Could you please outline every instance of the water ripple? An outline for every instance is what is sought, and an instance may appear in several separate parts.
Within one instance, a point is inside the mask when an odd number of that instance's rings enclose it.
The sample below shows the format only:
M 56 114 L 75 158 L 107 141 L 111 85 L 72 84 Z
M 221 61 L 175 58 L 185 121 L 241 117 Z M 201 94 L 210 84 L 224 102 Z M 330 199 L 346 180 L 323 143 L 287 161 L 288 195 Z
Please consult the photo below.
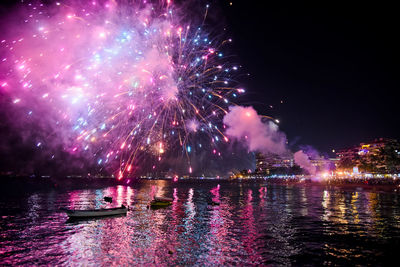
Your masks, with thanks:
M 202 183 L 186 181 L 177 183 L 159 180 L 139 182 L 132 186 L 119 186 L 88 190 L 35 192 L 28 195 L 0 198 L 1 215 L 0 230 L 0 265 L 38 265 L 87 266 L 130 265 L 169 266 L 184 265 L 196 266 L 265 265 L 340 265 L 357 264 L 366 265 L 383 264 L 396 253 L 394 248 L 399 245 L 400 213 L 398 194 L 368 191 L 357 188 L 346 190 L 309 185 L 271 185 L 263 183 L 212 182 Z M 59 208 L 88 209 L 122 205 L 129 205 L 131 209 L 126 216 L 70 221 Z M 150 210 L 147 205 L 154 196 L 168 196 L 174 199 L 172 205 L 164 209 Z M 106 196 L 112 196 L 114 201 L 111 205 L 101 201 Z

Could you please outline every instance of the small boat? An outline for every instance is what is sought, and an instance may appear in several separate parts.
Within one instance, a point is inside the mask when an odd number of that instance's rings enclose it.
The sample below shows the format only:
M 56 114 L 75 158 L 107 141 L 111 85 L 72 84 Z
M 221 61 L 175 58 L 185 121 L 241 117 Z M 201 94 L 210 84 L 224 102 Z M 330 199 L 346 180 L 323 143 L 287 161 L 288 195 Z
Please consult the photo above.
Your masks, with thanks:
M 172 202 L 173 200 L 172 198 L 164 197 L 154 197 L 154 201 L 165 202 Z
M 93 217 L 106 216 L 115 215 L 126 214 L 128 210 L 128 208 L 123 205 L 120 206 L 122 207 L 112 208 L 103 209 L 87 210 L 64 210 L 69 217 L 72 218 Z
M 173 200 L 172 198 L 162 197 L 154 197 L 154 200 L 151 201 L 150 206 L 151 207 L 153 208 L 164 207 L 171 205 Z

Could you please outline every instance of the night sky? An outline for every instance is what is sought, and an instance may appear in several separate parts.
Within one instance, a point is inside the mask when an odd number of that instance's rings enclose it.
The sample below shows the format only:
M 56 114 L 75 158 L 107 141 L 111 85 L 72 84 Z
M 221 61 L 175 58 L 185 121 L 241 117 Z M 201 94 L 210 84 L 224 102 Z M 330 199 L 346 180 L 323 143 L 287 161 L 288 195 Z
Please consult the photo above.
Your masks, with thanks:
M 247 97 L 243 104 L 254 105 L 260 113 L 275 117 L 281 121 L 280 127 L 286 133 L 293 148 L 299 145 L 310 145 L 323 152 L 350 146 L 379 137 L 400 138 L 398 130 L 399 114 L 395 93 L 399 86 L 397 73 L 399 43 L 397 39 L 398 17 L 393 6 L 375 3 L 374 5 L 363 2 L 351 3 L 347 2 L 327 1 L 305 4 L 300 2 L 274 1 L 234 1 L 231 6 L 227 0 L 221 4 L 226 19 L 227 29 L 233 36 L 236 53 L 242 66 L 251 75 L 242 80 L 247 90 Z

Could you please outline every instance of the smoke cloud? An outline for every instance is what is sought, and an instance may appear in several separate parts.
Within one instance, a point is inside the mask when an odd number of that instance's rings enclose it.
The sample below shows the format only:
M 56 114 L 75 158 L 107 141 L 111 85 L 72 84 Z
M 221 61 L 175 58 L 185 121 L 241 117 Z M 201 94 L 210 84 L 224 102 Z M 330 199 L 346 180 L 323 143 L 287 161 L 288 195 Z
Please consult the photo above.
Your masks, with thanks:
M 228 113 L 224 116 L 223 121 L 227 127 L 226 133 L 229 137 L 244 141 L 250 151 L 259 151 L 263 153 L 267 153 L 282 154 L 287 152 L 286 145 L 286 138 L 285 134 L 279 131 L 277 125 L 271 121 L 263 122 L 261 116 L 257 114 L 256 110 L 252 107 L 235 106 L 231 106 Z
M 285 134 L 278 130 L 278 126 L 270 120 L 266 121 L 263 121 L 263 117 L 259 115 L 253 107 L 231 106 L 228 113 L 224 117 L 223 122 L 227 126 L 226 135 L 232 138 L 234 138 L 244 143 L 250 151 L 258 151 L 264 153 L 271 153 L 279 155 L 290 153 L 287 147 L 287 140 Z M 300 150 L 294 153 L 294 162 L 312 175 L 315 175 L 317 171 L 316 167 L 312 164 L 309 158 L 309 154 L 313 158 L 320 159 L 318 152 L 307 145 L 304 150 Z
M 308 171 L 311 175 L 315 175 L 316 173 L 316 168 L 311 162 L 309 159 L 308 155 L 306 154 L 301 150 L 294 153 L 294 162 L 302 168 Z

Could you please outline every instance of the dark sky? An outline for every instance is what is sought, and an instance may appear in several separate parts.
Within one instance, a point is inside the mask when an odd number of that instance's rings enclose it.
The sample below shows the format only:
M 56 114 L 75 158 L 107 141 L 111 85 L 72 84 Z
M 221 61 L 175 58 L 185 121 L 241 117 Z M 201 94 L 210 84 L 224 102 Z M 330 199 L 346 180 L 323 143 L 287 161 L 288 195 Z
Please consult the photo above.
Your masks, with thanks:
M 273 116 L 281 121 L 280 127 L 287 134 L 289 141 L 298 145 L 312 145 L 323 153 L 380 137 L 396 138 L 400 140 L 398 98 L 394 95 L 399 87 L 398 73 L 399 53 L 398 30 L 399 20 L 394 6 L 381 3 L 325 1 L 305 4 L 298 0 L 294 3 L 285 1 L 231 1 L 222 1 L 222 9 L 225 15 L 227 30 L 233 36 L 236 54 L 244 70 L 251 75 L 242 80 L 248 92 L 243 104 L 254 105 L 260 113 Z

